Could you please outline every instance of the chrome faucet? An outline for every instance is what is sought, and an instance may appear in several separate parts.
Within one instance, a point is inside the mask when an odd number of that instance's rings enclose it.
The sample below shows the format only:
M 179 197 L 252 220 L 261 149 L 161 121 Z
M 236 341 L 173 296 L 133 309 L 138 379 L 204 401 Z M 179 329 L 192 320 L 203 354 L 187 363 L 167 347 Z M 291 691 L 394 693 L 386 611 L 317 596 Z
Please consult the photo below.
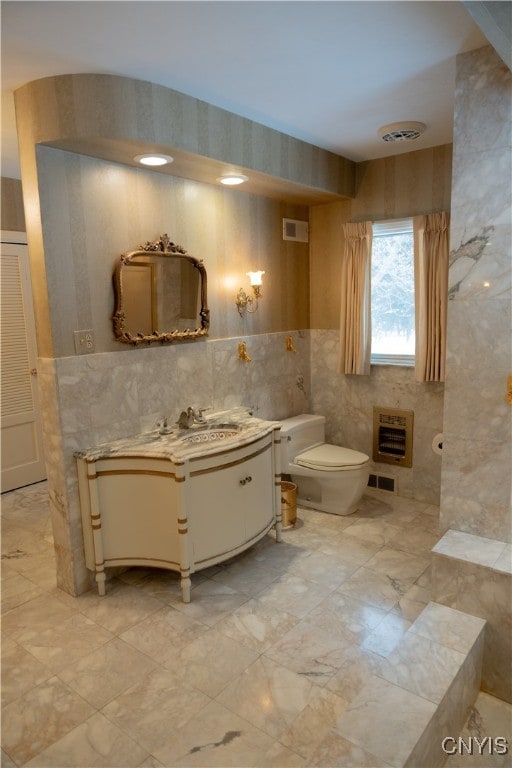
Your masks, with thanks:
M 189 406 L 186 411 L 182 411 L 177 422 L 179 427 L 184 429 L 188 429 L 193 425 L 194 421 L 194 413 L 193 408 Z
M 201 408 L 197 409 L 197 413 L 190 405 L 186 411 L 182 411 L 177 422 L 177 423 L 180 428 L 187 429 L 191 427 L 195 424 L 205 424 L 206 420 L 202 413 L 208 408 Z

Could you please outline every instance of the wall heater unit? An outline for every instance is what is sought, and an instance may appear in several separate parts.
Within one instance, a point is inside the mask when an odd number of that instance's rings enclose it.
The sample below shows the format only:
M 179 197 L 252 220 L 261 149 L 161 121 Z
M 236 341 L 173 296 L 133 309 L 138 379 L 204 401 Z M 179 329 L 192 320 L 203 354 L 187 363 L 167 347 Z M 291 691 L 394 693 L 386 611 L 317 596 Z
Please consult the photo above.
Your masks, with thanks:
M 412 467 L 413 427 L 414 411 L 406 410 L 401 410 L 390 408 L 374 407 L 373 412 L 373 461 L 408 467 Z

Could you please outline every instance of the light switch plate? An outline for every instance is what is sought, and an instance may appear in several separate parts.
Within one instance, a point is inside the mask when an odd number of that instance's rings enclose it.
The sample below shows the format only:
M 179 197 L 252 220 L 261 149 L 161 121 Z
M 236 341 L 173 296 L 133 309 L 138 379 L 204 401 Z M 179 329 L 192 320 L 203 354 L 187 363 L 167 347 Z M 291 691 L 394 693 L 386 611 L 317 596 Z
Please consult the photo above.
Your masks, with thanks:
M 80 330 L 74 331 L 74 338 L 76 355 L 86 354 L 94 352 L 94 333 L 92 329 L 88 329 L 86 330 Z

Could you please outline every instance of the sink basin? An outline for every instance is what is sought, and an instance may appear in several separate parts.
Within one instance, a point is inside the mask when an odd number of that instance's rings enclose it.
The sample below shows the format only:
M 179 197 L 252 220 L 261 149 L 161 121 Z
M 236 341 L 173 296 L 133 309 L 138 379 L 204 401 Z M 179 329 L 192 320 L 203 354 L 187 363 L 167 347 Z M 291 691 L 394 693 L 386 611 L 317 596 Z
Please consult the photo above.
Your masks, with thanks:
M 185 443 L 208 443 L 220 441 L 236 436 L 241 431 L 239 426 L 235 424 L 215 424 L 193 433 L 187 435 L 181 438 L 181 441 Z

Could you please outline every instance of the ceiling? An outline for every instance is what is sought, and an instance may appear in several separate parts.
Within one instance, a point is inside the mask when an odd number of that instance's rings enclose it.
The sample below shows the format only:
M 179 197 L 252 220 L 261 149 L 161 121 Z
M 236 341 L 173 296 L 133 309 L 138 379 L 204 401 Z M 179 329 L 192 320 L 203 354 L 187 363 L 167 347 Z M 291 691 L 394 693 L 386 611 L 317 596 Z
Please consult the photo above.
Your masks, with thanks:
M 50 1 L 28 2 L 17 0 L 2 2 L 2 71 L 2 175 L 20 179 L 14 112 L 13 91 L 27 82 L 55 74 L 98 73 L 122 75 L 164 85 L 358 162 L 452 142 L 455 58 L 460 53 L 480 47 L 488 42 L 463 3 L 438 0 L 432 2 L 307 0 L 185 1 Z M 422 121 L 428 128 L 415 142 L 386 143 L 376 134 L 380 126 L 398 121 Z

